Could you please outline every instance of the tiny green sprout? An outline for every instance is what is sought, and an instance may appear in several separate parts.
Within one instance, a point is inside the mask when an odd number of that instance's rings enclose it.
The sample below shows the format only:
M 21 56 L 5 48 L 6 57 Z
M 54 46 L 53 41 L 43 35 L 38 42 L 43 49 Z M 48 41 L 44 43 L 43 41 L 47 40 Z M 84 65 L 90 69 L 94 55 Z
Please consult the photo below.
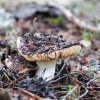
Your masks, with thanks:
M 68 91 L 71 91 L 72 89 L 72 85 L 70 83 L 68 86 Z

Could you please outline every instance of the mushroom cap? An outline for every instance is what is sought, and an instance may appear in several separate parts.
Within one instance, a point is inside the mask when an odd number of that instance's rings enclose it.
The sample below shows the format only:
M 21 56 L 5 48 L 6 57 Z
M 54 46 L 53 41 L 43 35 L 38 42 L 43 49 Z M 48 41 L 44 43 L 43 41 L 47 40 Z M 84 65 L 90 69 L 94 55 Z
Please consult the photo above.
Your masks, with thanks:
M 53 35 L 49 34 L 40 34 L 42 33 L 38 34 L 40 33 L 32 34 L 28 33 L 23 36 L 18 38 L 17 41 L 17 47 L 20 54 L 29 61 L 36 61 L 51 60 L 55 59 L 64 58 L 71 56 L 73 56 L 79 53 L 81 49 L 81 47 L 79 43 L 71 43 L 64 40 L 63 39 L 62 37 L 57 37 Z

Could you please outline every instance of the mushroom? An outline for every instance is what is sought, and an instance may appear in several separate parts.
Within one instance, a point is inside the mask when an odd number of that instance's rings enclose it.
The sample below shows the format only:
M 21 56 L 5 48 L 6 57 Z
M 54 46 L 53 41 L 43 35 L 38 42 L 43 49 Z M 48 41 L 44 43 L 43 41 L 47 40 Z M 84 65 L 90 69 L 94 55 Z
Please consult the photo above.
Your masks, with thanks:
M 41 74 L 43 78 L 48 80 L 54 77 L 55 69 L 57 60 L 60 58 L 64 58 L 75 55 L 79 53 L 81 49 L 81 47 L 79 43 L 70 43 L 62 39 L 64 38 L 60 37 L 57 37 L 53 35 L 49 34 L 44 34 L 38 33 L 34 34 L 26 33 L 24 36 L 20 37 L 18 37 L 17 42 L 17 47 L 20 54 L 29 61 L 36 61 L 36 62 L 39 67 L 39 69 L 37 71 L 36 75 L 41 76 Z M 30 48 L 31 45 L 31 50 Z

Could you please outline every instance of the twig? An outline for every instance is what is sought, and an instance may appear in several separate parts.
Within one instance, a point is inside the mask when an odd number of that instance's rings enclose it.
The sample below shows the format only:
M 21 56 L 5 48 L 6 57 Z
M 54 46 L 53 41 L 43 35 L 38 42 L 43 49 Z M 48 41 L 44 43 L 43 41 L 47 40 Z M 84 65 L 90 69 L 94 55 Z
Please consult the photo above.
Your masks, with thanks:
M 74 92 L 78 87 L 79 86 L 75 86 L 72 90 L 68 92 L 69 93 L 65 95 L 62 100 L 66 100 L 66 98 Z
M 58 81 L 62 79 L 67 77 L 69 75 L 65 75 L 65 76 L 60 77 L 57 79 L 53 81 L 48 82 L 50 83 L 53 83 Z
M 46 98 L 45 99 L 38 96 L 32 93 L 31 93 L 28 91 L 18 87 L 14 87 L 14 89 L 18 89 L 20 92 L 25 94 L 28 95 L 34 99 L 32 100 L 50 100 Z M 54 96 L 53 95 L 54 99 L 55 100 L 56 100 L 58 99 Z
M 80 85 L 83 83 L 81 82 L 80 82 L 77 78 L 73 77 L 70 75 L 69 76 L 69 77 L 72 83 Z
M 19 81 L 26 77 L 26 75 L 24 75 L 22 76 L 17 79 L 13 81 L 10 81 L 12 82 L 3 86 L 6 87 L 12 85 L 13 85 Z
M 87 87 L 83 85 L 84 89 L 85 89 L 85 93 L 78 97 L 78 99 L 79 99 L 85 96 L 88 92 L 88 91 Z
M 53 85 L 47 88 L 50 88 L 48 89 L 57 88 L 66 88 L 67 90 L 68 86 L 64 85 L 62 85 L 56 84 L 58 85 Z
M 12 82 L 12 81 L 4 71 L 4 74 L 9 81 Z
M 53 91 L 55 95 L 59 94 L 66 95 L 66 92 L 69 92 L 67 91 Z
M 87 84 L 87 88 L 89 88 L 89 86 L 88 85 L 95 80 L 99 78 L 100 78 L 100 77 L 95 77 L 94 79 L 90 80 Z
M 14 89 L 18 89 L 20 92 L 25 94 L 31 97 L 32 97 L 33 100 L 42 100 L 44 99 L 40 97 L 27 91 L 23 89 L 18 87 L 14 87 Z
M 66 19 L 73 23 L 78 27 L 81 29 L 84 29 L 88 31 L 93 32 L 100 33 L 100 28 L 95 27 L 90 25 L 86 25 L 88 24 L 83 21 L 79 20 L 76 16 L 71 13 L 71 11 L 70 11 L 66 8 L 54 0 L 55 1 L 52 1 L 56 3 L 51 3 L 51 5 L 52 5 L 59 9 L 62 13 Z
M 12 80 L 12 84 L 14 84 L 26 77 L 25 73 L 24 75 L 13 81 Z

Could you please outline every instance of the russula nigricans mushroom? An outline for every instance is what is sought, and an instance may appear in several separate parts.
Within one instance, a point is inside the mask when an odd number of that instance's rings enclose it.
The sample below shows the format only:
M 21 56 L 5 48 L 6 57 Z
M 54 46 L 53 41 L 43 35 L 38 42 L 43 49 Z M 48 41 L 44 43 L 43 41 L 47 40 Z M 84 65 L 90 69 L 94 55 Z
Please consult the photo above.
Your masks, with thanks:
M 45 69 L 45 72 L 43 78 L 46 79 L 44 78 L 50 79 L 54 77 L 56 62 L 59 58 L 64 58 L 75 55 L 79 53 L 81 49 L 81 47 L 79 43 L 72 43 L 65 41 L 61 36 L 57 37 L 53 35 L 49 34 L 36 33 L 34 34 L 27 33 L 23 36 L 18 38 L 17 41 L 17 47 L 20 54 L 29 61 L 36 61 L 36 62 L 39 67 L 38 72 L 37 70 L 37 75 L 40 76 L 41 76 Z

